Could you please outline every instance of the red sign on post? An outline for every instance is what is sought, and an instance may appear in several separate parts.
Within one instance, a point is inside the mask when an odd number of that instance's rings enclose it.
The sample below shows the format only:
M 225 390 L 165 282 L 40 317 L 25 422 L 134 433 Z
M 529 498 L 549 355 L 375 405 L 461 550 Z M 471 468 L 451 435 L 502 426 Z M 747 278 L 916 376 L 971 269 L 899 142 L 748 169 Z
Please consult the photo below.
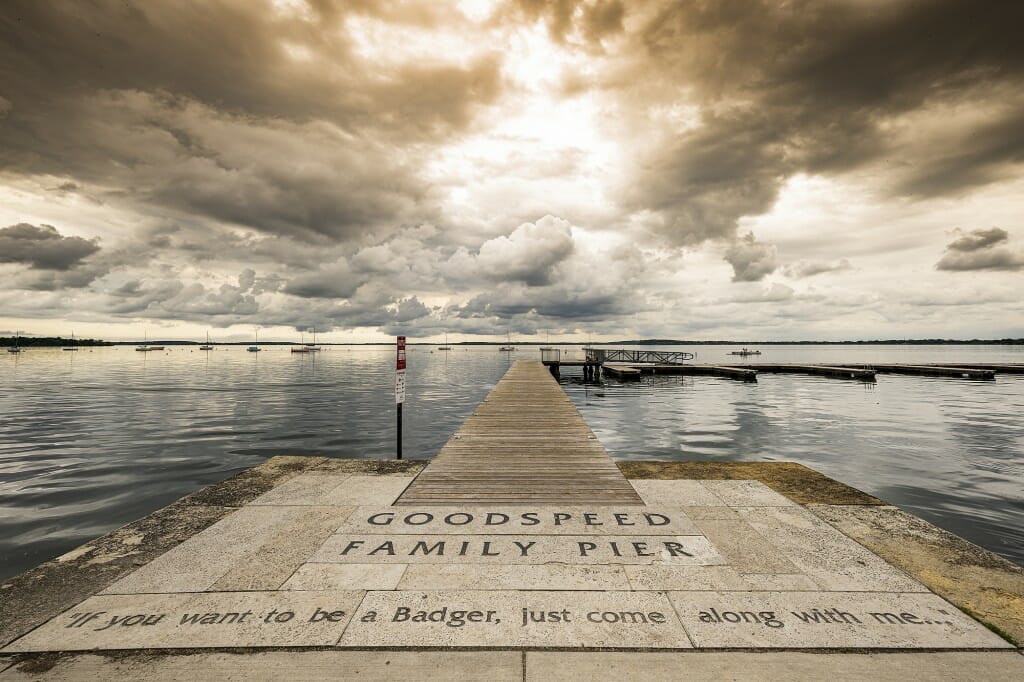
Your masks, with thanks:
M 406 336 L 397 336 L 397 351 L 396 370 L 406 370 Z
M 401 405 L 405 400 L 405 383 L 406 361 L 406 336 L 397 336 L 397 343 L 396 371 L 395 384 L 395 396 L 396 404 Z

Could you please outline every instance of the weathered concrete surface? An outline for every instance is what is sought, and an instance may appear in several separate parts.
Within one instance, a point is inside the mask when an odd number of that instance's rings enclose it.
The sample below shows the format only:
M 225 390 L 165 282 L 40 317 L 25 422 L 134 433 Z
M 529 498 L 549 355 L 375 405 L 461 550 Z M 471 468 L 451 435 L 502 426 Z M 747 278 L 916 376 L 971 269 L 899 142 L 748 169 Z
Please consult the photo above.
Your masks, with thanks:
M 193 653 L 228 678 L 255 677 L 249 661 L 266 647 L 603 649 L 772 648 L 996 648 L 1009 645 L 942 600 L 941 596 L 1008 634 L 1018 627 L 1023 570 L 894 508 L 863 500 L 863 494 L 794 465 L 759 465 L 791 486 L 807 482 L 800 499 L 824 500 L 834 491 L 840 504 L 796 504 L 747 464 L 701 465 L 702 479 L 631 480 L 646 506 L 584 506 L 565 504 L 394 507 L 395 498 L 424 464 L 312 458 L 276 458 L 36 569 L 54 592 L 48 617 L 30 611 L 42 595 L 30 592 L 5 612 L 0 625 L 15 633 L 48 621 L 7 651 L 140 648 L 150 655 L 63 658 L 43 653 L 0 657 L 0 680 L 64 660 L 70 666 L 138 664 L 142 680 L 145 660 L 160 661 L 153 676 L 181 674 L 172 657 L 152 657 L 152 648 L 192 647 L 244 649 L 246 657 Z M 452 624 L 395 617 L 401 607 L 428 613 L 439 610 L 501 614 L 502 622 Z M 244 610 L 254 615 L 239 628 L 233 620 L 194 628 L 180 621 L 185 612 L 221 614 Z M 1010 659 L 991 652 L 977 666 L 1012 680 Z M 805 622 L 796 613 L 850 613 L 862 622 Z M 257 618 L 280 606 L 296 614 L 280 626 Z M 157 627 L 131 629 L 140 613 L 167 613 Z M 787 625 L 777 628 L 746 620 L 770 611 Z M 61 579 L 74 583 L 84 571 L 85 588 L 67 590 L 51 577 L 71 566 Z M 336 603 L 339 617 L 331 623 L 316 618 L 323 605 Z M 694 556 L 649 551 L 669 540 Z M 97 629 L 65 625 L 95 611 Z M 817 677 L 836 675 L 830 658 L 820 657 Z M 616 623 L 586 621 L 590 612 L 628 619 Z M 630 677 L 642 674 L 649 662 L 635 653 Z M 522 609 L 550 617 L 522 626 Z M 665 622 L 629 622 L 656 611 Z M 700 611 L 731 614 L 711 623 Z M 393 542 L 396 554 L 369 549 Z M 422 541 L 432 548 L 431 553 L 409 549 Z M 655 680 L 663 659 L 651 659 Z M 553 613 L 570 613 L 571 621 L 550 618 Z M 852 658 L 869 669 L 875 659 Z M 597 543 L 584 556 L 580 543 Z M 437 541 L 453 551 L 438 555 Z M 346 551 L 353 538 L 364 543 Z M 310 663 L 314 680 L 320 663 Z
M 1013 648 L 1010 644 L 932 593 L 811 592 L 779 592 L 745 591 L 718 592 L 687 591 L 668 593 L 683 626 L 697 648 L 883 649 L 946 648 Z
M 975 682 L 979 680 L 1001 680 L 1006 682 L 1024 680 L 1024 658 L 1015 652 L 967 652 L 843 654 L 821 654 L 796 652 L 724 653 L 697 652 L 636 654 L 617 652 L 528 652 L 524 679 L 528 682 L 560 681 L 575 682 L 617 681 L 636 679 L 646 682 L 677 682 L 681 680 L 729 680 L 735 682 L 759 682 L 763 680 L 825 680 L 841 682 L 906 682 L 910 680 L 944 680 L 952 682 Z
M 272 458 L 263 463 L 186 497 L 166 507 L 0 584 L 0 647 L 96 593 L 204 530 L 278 485 L 304 472 L 337 472 L 415 475 L 425 466 L 423 462 L 397 462 L 370 460 L 334 460 L 326 458 L 281 456 Z
M 230 682 L 276 682 L 280 680 L 323 680 L 356 679 L 377 682 L 420 682 L 426 680 L 486 680 L 496 682 L 594 682 L 639 679 L 649 682 L 676 682 L 682 680 L 730 680 L 736 682 L 758 682 L 767 679 L 903 682 L 910 680 L 945 680 L 951 682 L 975 682 L 979 680 L 1024 681 L 1024 656 L 1014 652 L 837 653 L 769 652 L 616 652 L 414 651 L 285 651 L 222 653 L 192 651 L 175 653 L 91 654 L 39 656 L 14 665 L 0 675 L 0 682 L 47 680 L 51 682 L 78 682 L 82 680 L 123 679 L 150 682 L 214 679 Z
M 798 504 L 816 503 L 838 505 L 880 505 L 885 503 L 881 500 L 837 481 L 804 466 L 793 462 L 671 462 L 649 461 L 623 461 L 616 463 L 627 479 L 658 479 L 662 480 L 679 479 L 704 480 L 754 480 L 759 481 Z
M 350 647 L 520 647 L 543 648 L 562 647 L 664 649 L 686 649 L 692 646 L 665 594 L 660 592 L 603 591 L 576 592 L 506 591 L 407 592 L 385 591 L 368 593 L 341 640 L 340 645 Z
M 9 646 L 5 652 L 187 648 L 202 647 L 206 648 L 331 646 L 337 642 L 365 593 L 359 591 L 283 591 L 182 593 L 150 595 L 98 595 L 46 623 Z
M 421 682 L 425 680 L 487 680 L 495 682 L 520 682 L 523 678 L 523 658 L 521 652 L 499 651 L 492 652 L 362 651 L 289 651 L 214 653 L 190 651 L 176 654 L 154 653 L 121 654 L 107 656 L 88 654 L 65 656 L 38 657 L 14 666 L 0 675 L 0 681 L 43 680 L 54 682 L 78 682 L 85 680 L 129 679 L 139 682 L 152 682 L 170 680 L 222 680 L 226 682 L 279 682 L 283 680 L 346 680 L 353 679 L 384 682 Z
M 1024 645 L 1024 569 L 959 537 L 895 507 L 887 506 L 866 507 L 826 505 L 809 505 L 808 509 L 892 564 L 907 572 L 930 589 L 985 623 L 993 627 L 1019 646 Z

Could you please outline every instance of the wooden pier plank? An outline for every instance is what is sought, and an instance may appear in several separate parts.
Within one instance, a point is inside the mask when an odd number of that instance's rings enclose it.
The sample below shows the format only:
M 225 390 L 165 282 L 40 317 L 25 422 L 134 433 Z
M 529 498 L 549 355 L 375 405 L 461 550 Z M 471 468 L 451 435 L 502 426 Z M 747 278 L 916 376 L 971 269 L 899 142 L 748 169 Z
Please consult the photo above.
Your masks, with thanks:
M 396 501 L 397 505 L 573 503 L 643 505 L 642 500 L 616 466 L 555 380 L 539 361 L 519 361 L 510 368 L 504 377 L 467 419 L 434 459 Z

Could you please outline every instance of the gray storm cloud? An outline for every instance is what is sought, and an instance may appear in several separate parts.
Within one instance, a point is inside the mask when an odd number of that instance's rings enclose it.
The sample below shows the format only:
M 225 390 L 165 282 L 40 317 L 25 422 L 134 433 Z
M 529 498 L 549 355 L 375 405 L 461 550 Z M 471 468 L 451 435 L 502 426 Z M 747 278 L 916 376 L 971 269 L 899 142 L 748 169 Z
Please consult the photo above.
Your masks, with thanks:
M 1000 228 L 994 227 L 989 229 L 978 229 L 965 232 L 958 230 L 958 237 L 946 246 L 946 251 L 935 266 L 937 270 L 958 271 L 997 270 L 1024 270 L 1024 251 L 1015 251 L 1008 248 L 1009 232 Z
M 0 263 L 22 263 L 38 269 L 66 271 L 79 264 L 82 260 L 98 251 L 100 247 L 95 241 L 76 237 L 66 237 L 61 235 L 55 227 L 46 224 L 37 226 L 25 223 L 0 228 Z
M 733 281 L 740 282 L 750 282 L 759 281 L 777 269 L 777 249 L 774 245 L 758 242 L 751 232 L 729 246 L 724 255 L 725 260 L 731 264 L 734 272 Z

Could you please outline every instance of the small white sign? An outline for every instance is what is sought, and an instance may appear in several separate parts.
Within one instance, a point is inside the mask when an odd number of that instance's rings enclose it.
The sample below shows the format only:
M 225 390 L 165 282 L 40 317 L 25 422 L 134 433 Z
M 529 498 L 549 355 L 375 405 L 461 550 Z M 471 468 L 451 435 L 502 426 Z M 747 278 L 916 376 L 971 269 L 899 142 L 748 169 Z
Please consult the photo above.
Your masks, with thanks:
M 405 402 L 406 392 L 405 369 L 396 370 L 395 381 L 395 400 L 396 404 L 401 404 Z

